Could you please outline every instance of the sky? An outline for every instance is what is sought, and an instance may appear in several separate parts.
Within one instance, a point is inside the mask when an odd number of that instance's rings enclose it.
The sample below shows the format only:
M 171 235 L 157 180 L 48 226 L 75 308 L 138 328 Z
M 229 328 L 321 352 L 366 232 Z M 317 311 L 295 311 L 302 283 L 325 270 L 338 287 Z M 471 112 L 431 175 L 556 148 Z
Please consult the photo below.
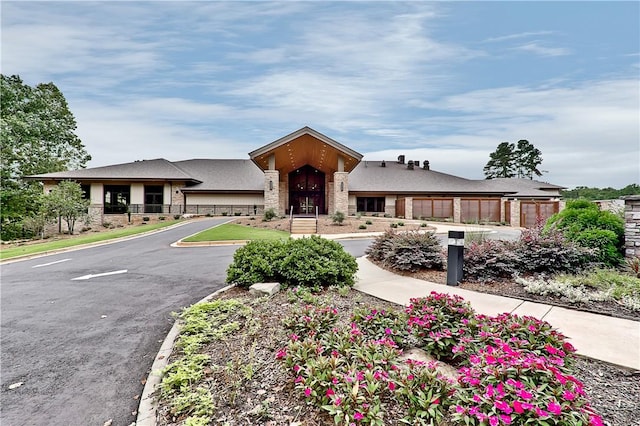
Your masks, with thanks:
M 640 181 L 640 2 L 526 2 L 518 1 L 482 2 L 289 1 L 285 2 L 232 1 L 39 2 L 1 1 L 1 73 L 20 76 L 27 85 L 53 82 L 63 93 L 78 124 L 77 132 L 92 158 L 89 167 L 160 158 L 175 161 L 194 158 L 248 158 L 248 153 L 306 125 L 363 154 L 365 160 L 394 160 L 401 154 L 412 160 L 430 160 L 431 169 L 471 179 L 483 179 L 483 167 L 499 143 L 526 139 L 542 152 L 541 180 L 570 188 L 580 186 L 621 188 Z

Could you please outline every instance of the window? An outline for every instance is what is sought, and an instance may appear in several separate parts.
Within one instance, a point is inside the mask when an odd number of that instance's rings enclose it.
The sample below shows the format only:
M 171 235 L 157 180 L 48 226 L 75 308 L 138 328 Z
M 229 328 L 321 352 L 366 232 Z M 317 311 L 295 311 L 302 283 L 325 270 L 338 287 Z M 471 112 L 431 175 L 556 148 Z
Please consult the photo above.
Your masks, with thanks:
M 81 184 L 83 199 L 87 199 L 90 200 L 91 198 L 91 190 L 90 192 L 91 186 L 88 184 Z
M 127 208 L 130 203 L 130 185 L 104 185 L 104 214 L 118 214 L 127 212 Z
M 385 197 L 357 197 L 357 212 L 385 212 Z
M 144 213 L 162 213 L 163 207 L 163 186 L 157 186 L 145 185 L 145 196 Z

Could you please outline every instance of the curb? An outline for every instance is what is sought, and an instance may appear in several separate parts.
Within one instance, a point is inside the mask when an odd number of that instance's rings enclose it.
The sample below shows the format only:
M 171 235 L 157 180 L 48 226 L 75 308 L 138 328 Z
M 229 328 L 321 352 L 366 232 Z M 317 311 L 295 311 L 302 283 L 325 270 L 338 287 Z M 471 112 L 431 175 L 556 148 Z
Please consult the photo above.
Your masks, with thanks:
M 157 422 L 157 413 L 158 403 L 155 394 L 161 382 L 162 378 L 161 372 L 169 363 L 169 358 L 173 351 L 175 341 L 179 334 L 181 325 L 177 319 L 171 329 L 165 338 L 155 358 L 145 384 L 137 411 L 136 426 L 155 426 Z M 198 301 L 194 305 L 209 301 L 216 296 L 235 287 L 235 285 L 230 285 L 220 289 Z

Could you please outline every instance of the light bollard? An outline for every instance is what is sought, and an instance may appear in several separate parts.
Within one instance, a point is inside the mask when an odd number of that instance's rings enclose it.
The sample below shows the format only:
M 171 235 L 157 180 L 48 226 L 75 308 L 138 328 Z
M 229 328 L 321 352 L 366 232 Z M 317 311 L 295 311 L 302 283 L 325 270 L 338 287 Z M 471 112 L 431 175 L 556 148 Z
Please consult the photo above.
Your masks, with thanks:
M 464 242 L 464 231 L 448 231 L 448 247 L 447 270 L 447 285 L 456 286 L 462 281 L 463 275 L 463 264 Z

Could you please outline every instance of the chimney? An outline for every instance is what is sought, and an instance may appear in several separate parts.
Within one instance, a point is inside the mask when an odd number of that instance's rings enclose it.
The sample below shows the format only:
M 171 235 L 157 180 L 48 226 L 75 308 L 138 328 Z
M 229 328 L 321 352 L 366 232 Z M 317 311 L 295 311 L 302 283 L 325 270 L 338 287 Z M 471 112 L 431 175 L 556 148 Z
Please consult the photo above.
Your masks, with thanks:
M 404 164 L 405 160 L 405 155 L 399 155 L 397 160 L 399 164 Z
M 428 160 L 425 160 L 423 163 L 423 169 L 426 170 L 430 170 L 430 165 Z
M 409 160 L 407 164 L 407 169 L 412 170 L 414 169 L 414 162 L 411 160 Z
M 386 167 L 386 164 L 384 160 L 383 159 L 380 165 L 382 167 Z
M 420 167 L 420 161 L 418 160 L 419 161 L 414 161 L 414 166 L 418 168 Z

